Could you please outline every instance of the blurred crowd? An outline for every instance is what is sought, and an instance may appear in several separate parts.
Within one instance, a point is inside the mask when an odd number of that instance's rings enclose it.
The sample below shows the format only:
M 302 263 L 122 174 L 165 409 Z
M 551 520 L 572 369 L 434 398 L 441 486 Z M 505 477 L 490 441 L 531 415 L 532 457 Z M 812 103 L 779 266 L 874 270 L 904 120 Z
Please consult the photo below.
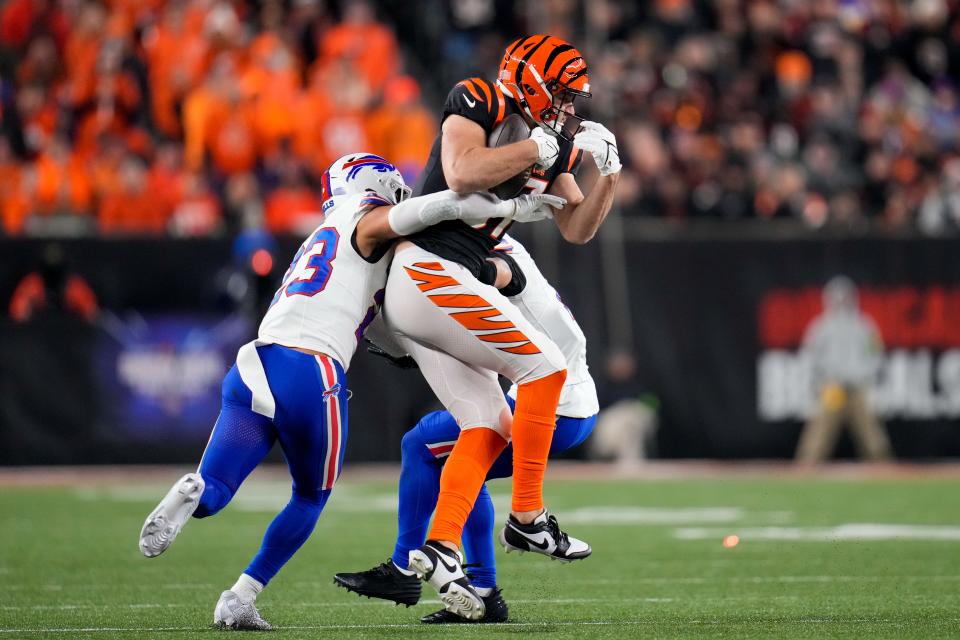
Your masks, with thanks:
M 524 30 L 548 32 L 579 44 L 588 60 L 594 96 L 585 109 L 591 117 L 614 126 L 626 166 L 618 199 L 626 214 L 684 219 L 795 219 L 814 227 L 902 229 L 915 227 L 932 234 L 960 230 L 960 13 L 957 0 L 652 0 L 648 2 L 550 0 L 534 3 L 511 3 L 494 0 L 448 1 L 451 31 L 441 35 L 443 53 L 456 67 L 450 78 L 470 72 L 491 75 L 505 43 Z
M 332 160 L 347 152 L 368 149 L 390 158 L 412 180 L 425 162 L 436 131 L 435 117 L 421 105 L 419 82 L 400 73 L 400 53 L 392 29 L 377 21 L 374 6 L 362 0 L 348 2 L 335 12 L 319 0 L 265 1 L 256 4 L 218 0 L 8 0 L 0 5 L 0 121 L 0 215 L 5 234 L 164 234 L 198 236 L 262 227 L 274 233 L 299 232 L 312 227 L 320 216 L 319 177 Z
M 907 229 L 943 234 L 960 230 L 960 2 L 956 0 L 589 0 L 398 0 L 326 2 L 322 0 L 5 0 L 0 7 L 0 211 L 4 233 L 161 233 L 203 235 L 259 226 L 274 232 L 301 232 L 318 219 L 318 178 L 329 161 L 348 151 L 371 150 L 393 160 L 412 182 L 424 163 L 435 134 L 440 103 L 453 83 L 472 74 L 493 78 L 505 45 L 519 35 L 545 31 L 577 43 L 589 61 L 594 98 L 576 108 L 615 130 L 625 165 L 618 200 L 625 214 L 672 219 L 791 219 L 813 227 Z

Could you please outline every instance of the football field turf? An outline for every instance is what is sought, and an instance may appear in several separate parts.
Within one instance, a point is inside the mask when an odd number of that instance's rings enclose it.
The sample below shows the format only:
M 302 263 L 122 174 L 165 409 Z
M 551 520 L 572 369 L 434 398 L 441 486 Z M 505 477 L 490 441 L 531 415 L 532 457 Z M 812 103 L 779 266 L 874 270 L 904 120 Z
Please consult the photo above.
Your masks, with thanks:
M 770 472 L 618 479 L 600 473 L 582 478 L 550 477 L 547 501 L 566 529 L 592 543 L 593 557 L 567 566 L 533 555 L 498 554 L 501 587 L 510 606 L 511 622 L 506 625 L 441 627 L 418 624 L 418 618 L 439 608 L 435 594 L 426 586 L 422 603 L 409 609 L 358 597 L 332 585 L 334 572 L 367 569 L 390 555 L 395 528 L 394 487 L 390 480 L 349 473 L 337 488 L 310 540 L 259 598 L 260 612 L 279 629 L 270 638 L 514 638 L 526 632 L 544 638 L 943 638 L 960 636 L 960 482 L 958 474 L 812 475 Z M 226 633 L 211 628 L 213 607 L 221 591 L 230 586 L 256 550 L 265 527 L 290 493 L 277 474 L 256 475 L 219 516 L 190 522 L 167 554 L 152 560 L 139 555 L 136 538 L 144 518 L 179 472 L 170 470 L 169 482 L 140 478 L 90 480 L 68 486 L 0 486 L 0 638 L 194 638 Z M 502 518 L 510 484 L 498 480 L 491 485 Z M 739 544 L 727 548 L 721 543 L 727 535 L 739 535 Z

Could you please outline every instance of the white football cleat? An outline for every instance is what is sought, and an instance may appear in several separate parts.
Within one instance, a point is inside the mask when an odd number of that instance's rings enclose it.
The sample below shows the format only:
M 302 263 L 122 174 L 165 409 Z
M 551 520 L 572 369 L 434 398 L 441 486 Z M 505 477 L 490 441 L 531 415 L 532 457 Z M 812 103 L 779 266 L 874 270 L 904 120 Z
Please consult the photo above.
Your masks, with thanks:
M 434 541 L 427 541 L 425 545 L 408 553 L 408 568 L 414 572 L 418 578 L 427 582 L 435 588 L 446 610 L 470 621 L 476 621 L 482 619 L 485 613 L 485 604 L 483 599 L 474 589 L 462 568 L 462 558 L 460 554 Z
M 140 533 L 139 548 L 145 557 L 156 557 L 165 551 L 172 543 L 179 533 L 184 524 L 196 510 L 205 485 L 204 481 L 198 473 L 189 473 L 178 480 L 159 504 L 147 518 Z
M 272 630 L 272 626 L 262 618 L 253 603 L 242 601 L 237 594 L 230 590 L 222 592 L 215 609 L 214 616 L 214 623 L 217 627 L 235 630 L 243 630 L 266 631 Z
M 556 517 L 544 511 L 530 524 L 522 524 L 511 515 L 499 535 L 499 540 L 506 552 L 517 551 L 521 554 L 528 551 L 542 554 L 565 563 L 586 558 L 592 553 L 591 547 L 585 542 L 570 536 L 559 528 Z

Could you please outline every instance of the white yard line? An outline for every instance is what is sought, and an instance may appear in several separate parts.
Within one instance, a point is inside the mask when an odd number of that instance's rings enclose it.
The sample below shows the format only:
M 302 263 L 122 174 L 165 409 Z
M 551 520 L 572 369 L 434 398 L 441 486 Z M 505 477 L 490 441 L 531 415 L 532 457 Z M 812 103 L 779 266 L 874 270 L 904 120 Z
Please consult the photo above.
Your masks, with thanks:
M 725 576 L 703 577 L 631 577 L 627 580 L 619 580 L 600 578 L 584 578 L 577 581 L 581 585 L 595 585 L 652 584 L 703 584 L 715 582 L 735 583 L 798 582 L 844 582 L 917 581 L 942 581 L 949 582 L 960 581 L 960 575 L 899 575 L 877 576 L 829 575 L 782 575 L 780 576 Z M 207 589 L 222 588 L 223 585 L 215 585 L 211 583 L 165 583 L 161 584 L 139 585 L 143 589 Z M 72 585 L 43 585 L 45 589 L 54 588 L 58 590 L 77 588 L 87 591 L 95 589 L 114 589 L 117 585 L 107 584 L 84 583 Z M 328 581 L 297 581 L 288 586 L 305 588 L 330 586 Z M 0 590 L 20 591 L 27 590 L 27 586 L 15 584 L 0 584 Z M 128 585 L 127 588 L 136 588 L 138 585 Z
M 36 610 L 34 611 L 53 610 L 102 609 L 148 609 L 171 608 L 195 608 L 197 604 L 185 603 L 139 603 L 135 604 L 73 604 L 51 605 L 10 605 L 0 606 L 0 610 L 7 611 Z M 510 599 L 510 604 L 528 604 L 551 605 L 614 603 L 662 603 L 673 602 L 675 598 L 655 598 L 651 597 L 621 598 L 571 598 L 549 599 Z M 376 599 L 361 599 L 351 602 L 306 602 L 277 604 L 276 606 L 295 608 L 352 608 L 358 606 L 397 606 L 393 602 Z M 418 604 L 423 605 L 442 605 L 441 601 L 436 599 L 421 599 Z
M 599 621 L 549 621 L 497 623 L 482 625 L 461 625 L 457 627 L 457 632 L 472 632 L 485 633 L 494 628 L 539 628 L 583 626 L 664 626 L 663 620 L 645 620 Z M 131 633 L 189 631 L 209 631 L 210 626 L 185 626 L 181 627 L 139 627 L 34 628 L 0 629 L 0 634 L 27 633 L 39 634 L 52 633 Z M 309 630 L 367 630 L 390 629 L 419 629 L 424 631 L 435 629 L 439 632 L 449 632 L 449 628 L 427 626 L 420 623 L 396 623 L 390 624 L 305 625 L 275 627 L 280 631 Z M 851 618 L 840 620 L 832 618 L 799 618 L 792 620 L 779 620 L 771 621 L 778 625 L 837 624 L 845 625 L 856 624 L 868 624 L 901 627 L 911 626 L 915 623 L 898 619 L 874 618 Z M 680 626 L 713 626 L 736 625 L 737 621 L 715 620 L 690 620 L 669 623 Z M 960 622 L 960 618 L 954 618 L 943 622 Z

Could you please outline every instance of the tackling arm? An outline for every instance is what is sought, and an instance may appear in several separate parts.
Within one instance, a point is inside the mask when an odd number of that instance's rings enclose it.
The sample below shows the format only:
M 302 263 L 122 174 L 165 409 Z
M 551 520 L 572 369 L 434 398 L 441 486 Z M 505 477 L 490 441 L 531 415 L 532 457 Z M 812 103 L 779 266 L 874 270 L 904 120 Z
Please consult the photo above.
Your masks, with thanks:
M 461 220 L 469 224 L 482 222 L 490 218 L 505 218 L 520 222 L 530 222 L 553 216 L 550 207 L 560 208 L 567 202 L 562 198 L 550 194 L 523 195 L 509 200 L 501 201 L 491 194 L 479 193 L 461 196 L 449 190 L 405 200 L 399 204 L 388 206 L 370 206 L 357 225 L 355 233 L 355 243 L 362 257 L 371 257 L 381 243 L 415 233 L 445 220 Z

